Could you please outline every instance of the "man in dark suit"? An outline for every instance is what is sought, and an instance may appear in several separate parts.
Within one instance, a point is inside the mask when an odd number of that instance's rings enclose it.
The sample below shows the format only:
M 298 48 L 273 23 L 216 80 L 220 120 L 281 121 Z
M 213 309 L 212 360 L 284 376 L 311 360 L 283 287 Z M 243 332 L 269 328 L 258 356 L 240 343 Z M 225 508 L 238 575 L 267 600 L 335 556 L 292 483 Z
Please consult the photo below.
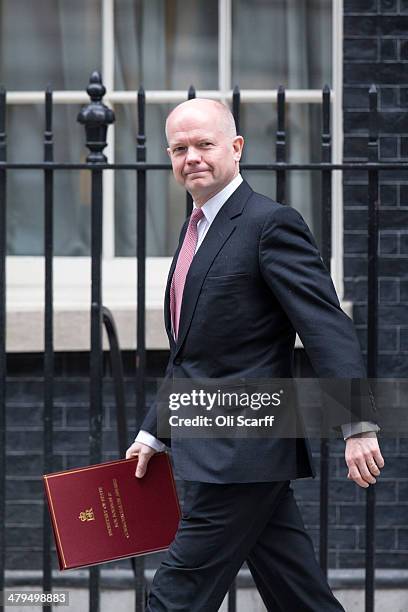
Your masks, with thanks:
M 267 379 L 291 377 L 295 337 L 297 331 L 317 375 L 323 378 L 365 378 L 365 374 L 359 345 L 351 322 L 341 309 L 329 275 L 323 263 L 309 229 L 298 212 L 254 192 L 238 171 L 244 139 L 236 133 L 233 117 L 222 103 L 196 98 L 178 105 L 169 115 L 165 129 L 175 179 L 192 194 L 194 211 L 182 228 L 179 245 L 169 273 L 165 301 L 165 322 L 171 348 L 166 379 Z M 337 612 L 343 609 L 334 597 L 316 561 L 310 537 L 306 533 L 289 483 L 292 479 L 314 476 L 310 447 L 304 438 L 222 438 L 194 439 L 182 437 L 171 440 L 175 471 L 187 484 L 182 518 L 175 538 L 153 581 L 148 608 L 152 611 L 216 612 L 242 563 L 246 561 L 268 611 L 287 611 Z M 350 478 L 364 488 L 374 483 L 384 464 L 375 433 L 379 428 L 372 422 L 351 423 L 342 427 L 346 443 L 345 458 Z M 144 477 L 150 456 L 166 447 L 158 438 L 156 406 L 152 406 L 125 457 L 139 456 L 136 477 Z

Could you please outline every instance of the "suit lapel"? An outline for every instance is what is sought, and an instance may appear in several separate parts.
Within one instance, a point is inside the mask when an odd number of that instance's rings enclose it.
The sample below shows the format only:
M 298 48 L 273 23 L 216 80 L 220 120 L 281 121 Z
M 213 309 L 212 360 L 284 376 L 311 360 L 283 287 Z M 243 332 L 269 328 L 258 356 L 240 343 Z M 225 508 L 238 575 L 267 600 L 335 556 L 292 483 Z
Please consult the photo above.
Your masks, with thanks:
M 176 354 L 181 347 L 190 326 L 200 292 L 205 278 L 212 263 L 224 244 L 232 234 L 236 226 L 236 217 L 240 215 L 252 191 L 248 184 L 244 180 L 218 212 L 192 262 L 186 279 L 180 316 L 179 331 L 176 346 Z M 171 331 L 170 308 L 170 284 L 176 263 L 178 254 L 187 228 L 186 224 L 177 252 L 172 263 L 167 284 L 165 305 L 166 313 L 166 328 L 169 324 L 170 332 L 169 336 L 174 345 L 174 339 Z

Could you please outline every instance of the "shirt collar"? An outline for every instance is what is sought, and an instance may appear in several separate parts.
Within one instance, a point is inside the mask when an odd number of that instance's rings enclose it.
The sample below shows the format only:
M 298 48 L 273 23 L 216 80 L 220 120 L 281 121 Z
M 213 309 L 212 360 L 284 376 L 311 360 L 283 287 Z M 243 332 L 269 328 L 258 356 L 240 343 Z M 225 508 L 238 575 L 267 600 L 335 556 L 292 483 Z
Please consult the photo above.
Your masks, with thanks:
M 232 194 L 239 186 L 243 181 L 241 174 L 238 174 L 230 183 L 219 192 L 207 201 L 202 205 L 201 209 L 205 217 L 209 224 L 211 224 L 221 208 L 229 198 Z M 194 202 L 194 208 L 198 207 Z

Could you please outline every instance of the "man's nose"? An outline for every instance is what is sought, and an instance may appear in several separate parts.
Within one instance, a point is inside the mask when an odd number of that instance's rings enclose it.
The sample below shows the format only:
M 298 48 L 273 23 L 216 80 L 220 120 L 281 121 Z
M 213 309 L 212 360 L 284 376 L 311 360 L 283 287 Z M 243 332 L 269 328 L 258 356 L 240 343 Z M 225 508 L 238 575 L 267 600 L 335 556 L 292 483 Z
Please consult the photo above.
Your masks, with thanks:
M 201 160 L 201 156 L 199 151 L 194 147 L 188 147 L 186 157 L 186 162 L 190 164 L 199 163 Z

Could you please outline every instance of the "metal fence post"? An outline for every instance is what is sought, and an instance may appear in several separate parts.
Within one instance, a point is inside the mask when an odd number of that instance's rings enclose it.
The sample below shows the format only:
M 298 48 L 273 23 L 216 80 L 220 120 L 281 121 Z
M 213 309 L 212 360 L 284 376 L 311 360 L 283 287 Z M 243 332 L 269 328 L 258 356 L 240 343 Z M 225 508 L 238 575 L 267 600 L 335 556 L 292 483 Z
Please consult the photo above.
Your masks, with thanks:
M 0 175 L 0 592 L 4 591 L 5 563 L 5 510 L 6 488 L 6 368 L 6 263 L 7 244 L 6 213 L 6 169 L 0 168 Z M 0 162 L 6 162 L 6 92 L 3 86 L 0 90 Z
M 285 89 L 279 85 L 277 97 L 277 122 L 276 145 L 276 159 L 277 163 L 285 163 L 286 159 L 286 143 L 285 120 Z M 286 172 L 284 169 L 276 171 L 276 198 L 279 203 L 286 204 Z
M 368 294 L 367 331 L 367 372 L 369 378 L 376 378 L 378 374 L 378 251 L 379 225 L 379 170 L 373 169 L 368 172 Z M 376 526 L 375 516 L 376 498 L 376 486 L 369 485 L 366 492 L 366 553 L 365 606 L 367 612 L 374 612 L 375 574 Z M 369 91 L 369 128 L 368 161 L 372 163 L 378 163 L 379 155 L 378 124 L 378 96 L 376 88 L 373 84 Z
M 237 135 L 240 135 L 240 102 L 241 104 L 240 97 L 240 90 L 237 84 L 234 88 L 233 90 L 232 105 L 232 113 L 234 118 L 236 129 Z
M 137 173 L 137 301 L 137 327 L 136 352 L 137 356 L 136 371 L 136 422 L 138 430 L 146 409 L 145 387 L 146 365 L 145 305 L 146 285 L 146 170 L 138 168 Z M 144 89 L 141 87 L 138 92 L 137 102 L 138 120 L 137 148 L 136 152 L 137 162 L 146 162 L 145 110 L 146 110 Z M 143 557 L 138 557 L 134 559 L 135 581 L 135 612 L 143 612 L 145 608 L 145 585 L 144 570 L 145 566 Z
M 108 161 L 102 150 L 106 147 L 106 135 L 108 125 L 114 121 L 114 112 L 101 102 L 106 90 L 102 83 L 101 75 L 96 71 L 92 73 L 87 91 L 91 99 L 91 103 L 80 111 L 77 120 L 85 125 L 86 135 L 86 145 L 90 151 L 86 161 L 95 166 L 91 169 L 92 177 L 91 214 L 91 256 L 92 260 L 91 277 L 91 341 L 90 364 L 90 464 L 99 463 L 101 459 L 103 397 L 102 393 L 103 375 L 102 324 L 102 227 L 103 203 L 102 170 L 97 168 L 98 164 Z M 99 612 L 100 602 L 100 573 L 98 567 L 91 567 L 90 572 L 90 612 Z
M 190 216 L 193 208 L 193 200 L 191 194 L 188 192 L 186 192 L 186 217 Z M 188 92 L 187 97 L 188 100 L 195 99 L 196 97 L 196 90 L 194 86 L 190 85 Z
M 320 522 L 319 545 L 319 558 L 321 568 L 327 577 L 328 568 L 328 519 L 329 497 L 329 482 L 330 452 L 329 439 L 321 437 L 320 445 Z M 322 223 L 321 231 L 322 237 L 322 258 L 328 270 L 330 271 L 331 265 L 331 170 L 322 170 L 321 176 L 322 184 L 322 209 L 321 213 Z M 321 154 L 322 162 L 330 165 L 331 159 L 330 104 L 330 90 L 327 85 L 323 88 L 322 97 L 322 123 L 321 146 Z
M 44 223 L 45 287 L 44 334 L 44 408 L 43 412 L 44 430 L 43 446 L 44 454 L 44 474 L 51 473 L 53 469 L 53 431 L 54 373 L 53 322 L 53 210 L 54 169 L 44 169 Z M 52 589 L 51 535 L 51 527 L 48 506 L 44 498 L 43 513 L 43 590 L 49 593 Z M 44 144 L 44 162 L 53 162 L 52 101 L 52 90 L 48 87 L 45 94 L 45 121 Z M 51 610 L 51 605 L 43 605 L 43 610 Z

